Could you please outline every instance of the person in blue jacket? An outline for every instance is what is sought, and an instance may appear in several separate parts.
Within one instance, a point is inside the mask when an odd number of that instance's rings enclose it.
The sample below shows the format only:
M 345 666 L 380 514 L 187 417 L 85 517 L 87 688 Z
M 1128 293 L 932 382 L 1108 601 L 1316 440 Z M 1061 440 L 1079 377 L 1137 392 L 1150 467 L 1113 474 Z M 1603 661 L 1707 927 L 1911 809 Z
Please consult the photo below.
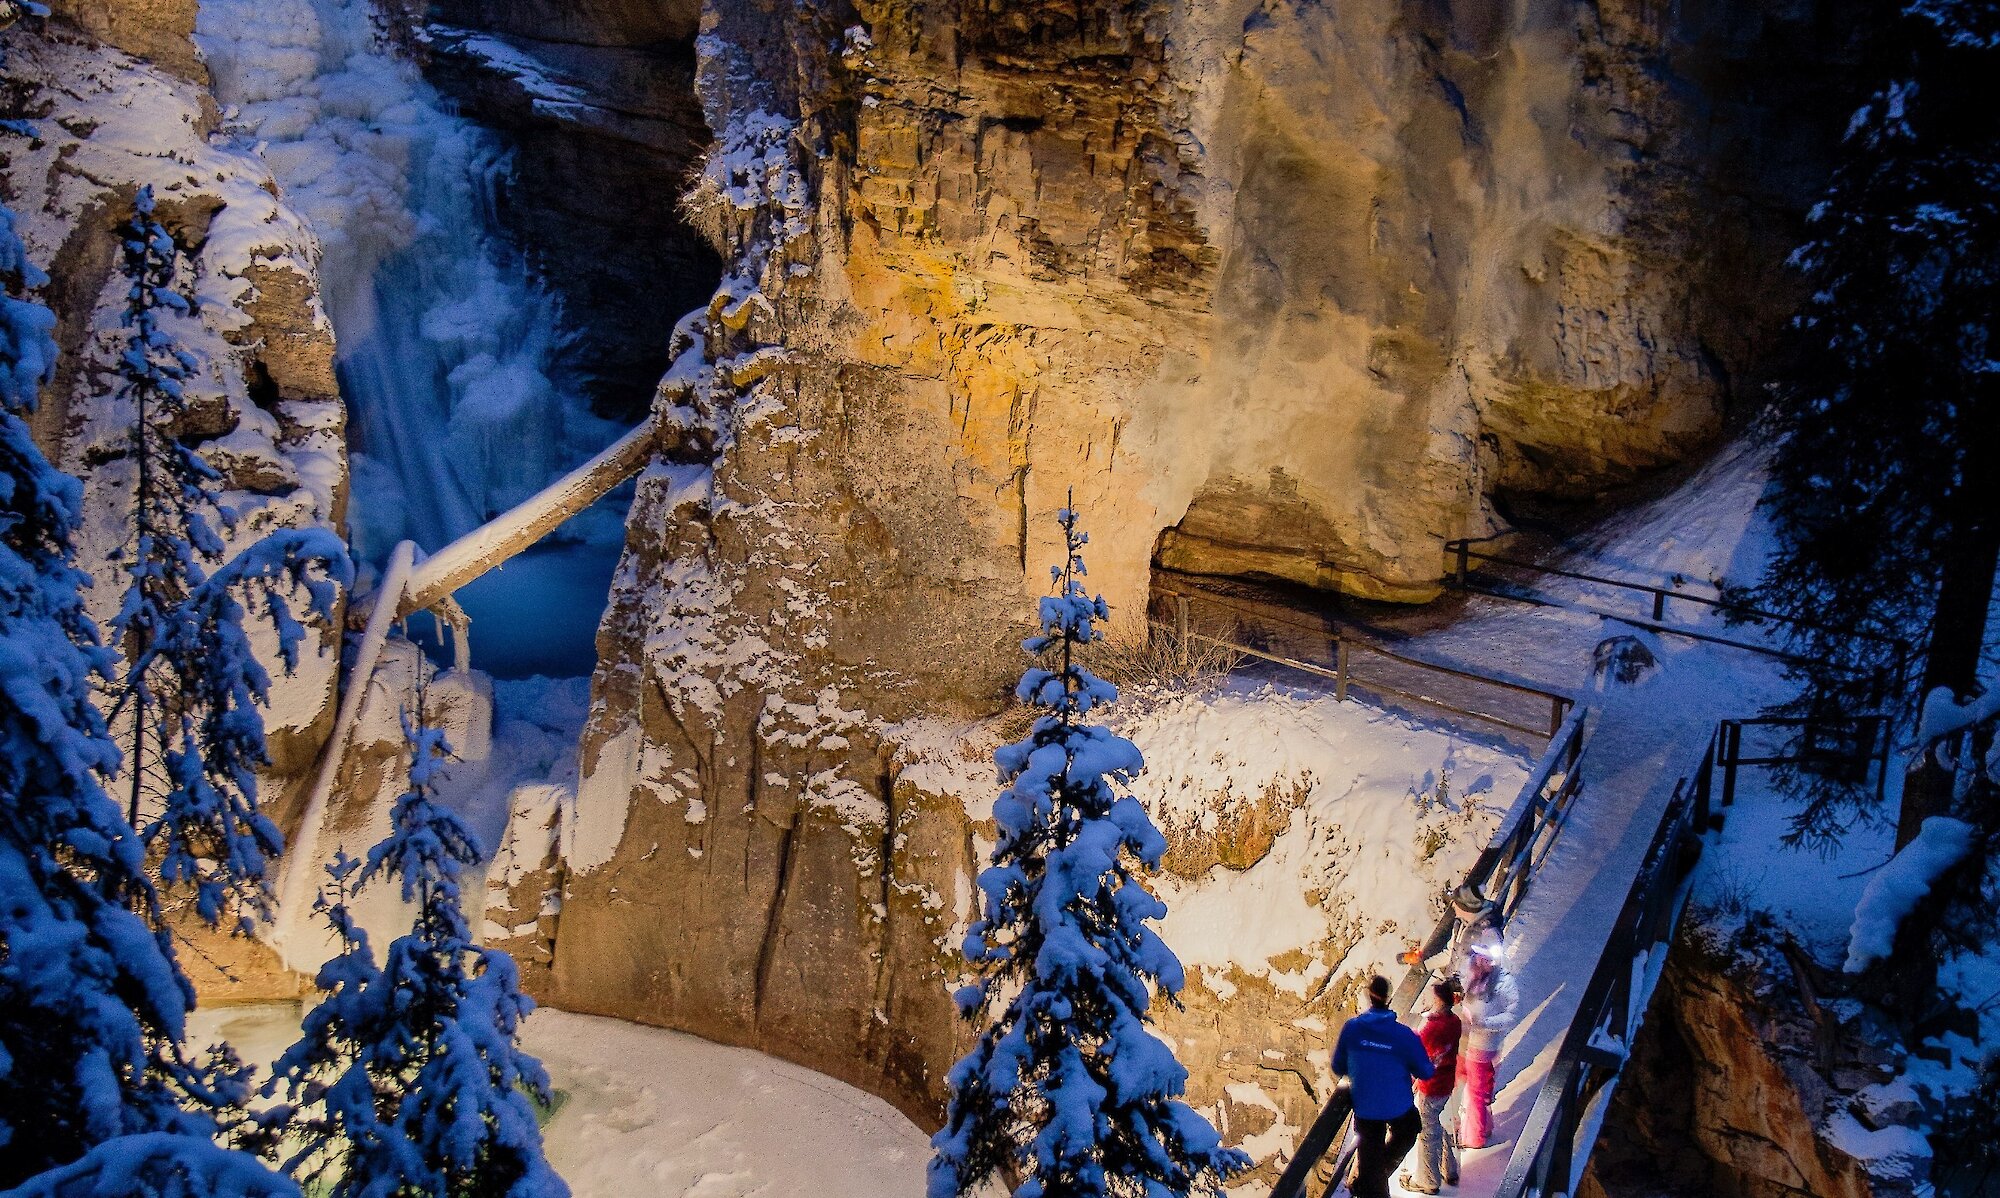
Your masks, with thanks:
M 1333 1072 L 1349 1079 L 1354 1119 L 1359 1145 L 1351 1193 L 1356 1198 L 1389 1198 L 1388 1180 L 1417 1141 L 1422 1123 L 1413 1098 L 1413 1082 L 1432 1078 L 1434 1066 L 1418 1034 L 1400 1022 L 1389 1006 L 1392 990 L 1387 978 L 1375 974 L 1366 987 L 1370 1008 L 1348 1020 L 1338 1036 L 1332 1059 Z

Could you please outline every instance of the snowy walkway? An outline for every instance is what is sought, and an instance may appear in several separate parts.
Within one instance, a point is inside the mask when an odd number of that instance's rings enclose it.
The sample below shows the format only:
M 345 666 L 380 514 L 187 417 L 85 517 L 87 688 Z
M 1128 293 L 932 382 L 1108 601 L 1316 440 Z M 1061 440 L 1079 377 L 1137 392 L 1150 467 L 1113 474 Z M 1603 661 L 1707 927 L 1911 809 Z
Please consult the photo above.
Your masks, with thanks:
M 1586 783 L 1567 825 L 1508 926 L 1508 955 L 1520 993 L 1520 1022 L 1507 1038 L 1498 1067 L 1494 1146 L 1465 1155 L 1458 1194 L 1493 1195 L 1502 1179 L 1519 1136 L 1578 1009 L 1678 780 L 1696 764 L 1719 719 L 1754 713 L 1758 699 L 1728 685 L 1711 649 L 1696 647 L 1671 655 L 1658 673 L 1638 685 L 1606 697 L 1589 727 L 1581 766 Z
M 1753 716 L 1786 694 L 1776 660 L 1761 654 L 1669 636 L 1655 639 L 1661 667 L 1636 685 L 1591 694 L 1591 654 L 1602 638 L 1635 631 L 1628 625 L 1579 610 L 1474 596 L 1451 625 L 1415 635 L 1406 643 L 1410 654 L 1573 695 L 1594 706 L 1581 765 L 1585 786 L 1561 835 L 1508 927 L 1508 952 L 1520 992 L 1519 1023 L 1507 1038 L 1498 1067 L 1493 1145 L 1465 1155 L 1457 1195 L 1495 1194 L 1680 777 L 1695 766 L 1719 719 Z M 1764 531 L 1753 507 L 1762 480 L 1758 462 L 1747 454 L 1725 453 L 1676 492 L 1623 516 L 1573 551 L 1572 562 L 1652 584 L 1677 574 L 1693 579 L 1752 577 L 1762 561 Z M 1543 588 L 1552 598 L 1603 607 L 1588 584 L 1557 582 Z M 1711 617 L 1689 626 L 1725 632 Z

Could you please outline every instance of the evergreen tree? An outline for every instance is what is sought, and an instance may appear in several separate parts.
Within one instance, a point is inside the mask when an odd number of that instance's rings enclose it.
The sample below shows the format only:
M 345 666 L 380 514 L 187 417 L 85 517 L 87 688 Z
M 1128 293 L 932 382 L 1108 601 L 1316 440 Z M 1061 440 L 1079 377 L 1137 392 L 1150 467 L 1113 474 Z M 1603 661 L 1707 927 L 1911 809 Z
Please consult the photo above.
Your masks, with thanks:
M 1176 1096 L 1184 1093 L 1187 1071 L 1146 1024 L 1154 986 L 1171 1001 L 1184 981 L 1179 961 L 1147 923 L 1166 914 L 1164 905 L 1136 882 L 1133 867 L 1157 868 L 1166 843 L 1137 800 L 1118 791 L 1144 767 L 1137 746 L 1084 719 L 1117 693 L 1075 660 L 1076 650 L 1100 639 L 1094 623 L 1109 616 L 1104 600 L 1086 594 L 1078 517 L 1066 508 L 1058 517 L 1066 538 L 1067 561 L 1052 570 L 1057 592 L 1039 603 L 1039 633 L 1023 645 L 1032 656 L 1049 655 L 1055 668 L 1031 667 L 1016 689 L 1019 699 L 1045 711 L 1026 738 L 995 753 L 1005 790 L 994 805 L 999 841 L 979 881 L 985 912 L 967 933 L 963 951 L 982 978 L 956 995 L 961 1011 L 972 1020 L 998 1012 L 948 1078 L 951 1096 L 945 1127 L 933 1138 L 929 1198 L 954 1198 L 975 1191 L 997 1174 L 1017 1182 L 1019 1198 L 1157 1198 L 1218 1190 L 1222 1180 L 1250 1164 L 1241 1152 L 1224 1148 L 1209 1121 Z
M 103 786 L 120 759 L 92 695 L 113 664 L 80 600 L 88 577 L 74 566 L 72 538 L 80 520 L 81 487 L 42 456 L 24 420 L 54 366 L 53 316 L 17 293 L 47 281 L 27 260 L 9 212 L 0 207 L 0 549 L 0 1188 L 62 1195 L 106 1192 L 149 1193 L 140 1172 L 162 1181 L 207 1170 L 262 1171 L 253 1160 L 215 1147 L 216 1122 L 201 1108 L 206 1099 L 227 1099 L 232 1078 L 183 1062 L 179 1049 L 192 996 L 161 925 L 140 842 Z
M 241 930 L 271 909 L 266 859 L 282 851 L 281 833 L 258 808 L 256 770 L 269 763 L 260 708 L 267 703 L 269 679 L 244 630 L 244 594 L 271 621 L 285 668 L 293 668 L 305 633 L 287 598 L 303 589 L 310 611 L 331 622 L 339 589 L 351 582 L 351 568 L 340 540 L 325 529 L 279 530 L 247 548 L 211 576 L 204 564 L 220 561 L 224 547 L 210 513 L 227 525 L 230 514 L 218 504 L 221 476 L 176 435 L 188 411 L 184 384 L 196 364 L 161 325 L 161 315 L 186 313 L 188 301 L 172 288 L 179 247 L 155 217 L 151 189 L 141 188 L 123 234 L 123 268 L 130 285 L 123 322 L 130 334 L 120 361 L 121 395 L 133 404 L 134 534 L 127 558 L 131 580 L 113 627 L 129 658 L 118 710 L 131 721 L 127 816 L 157 859 L 163 882 L 192 887 L 197 913 L 213 927 L 233 900 Z
M 284 1089 L 291 1104 L 268 1115 L 298 1145 L 286 1166 L 324 1186 L 327 1198 L 565 1198 L 569 1189 L 546 1164 L 530 1096 L 549 1101 L 547 1074 L 517 1043 L 519 1022 L 534 1006 L 520 991 L 512 958 L 476 944 L 461 911 L 459 873 L 480 860 L 478 848 L 462 821 L 437 802 L 436 785 L 451 750 L 441 731 L 425 724 L 420 688 L 416 715 L 403 717 L 411 754 L 408 791 L 394 805 L 391 835 L 372 849 L 360 870 L 341 858 L 329 870 L 338 893 L 318 902 L 341 947 L 317 976 L 325 1000 L 307 1016 L 300 1041 L 276 1063 L 266 1094 Z M 361 886 L 381 876 L 398 879 L 404 901 L 416 904 L 413 930 L 393 942 L 380 969 L 344 903 L 348 876 Z
M 150 1133 L 122 1137 L 97 1147 L 76 1162 L 38 1175 L 17 1189 L 7 1191 L 8 1198 L 301 1198 L 299 1187 L 288 1178 L 270 1171 L 255 1156 L 192 1136 Z
M 1794 712 L 1823 720 L 1885 707 L 1907 725 L 1922 697 L 1940 688 L 1963 700 L 1975 694 L 2000 548 L 2000 355 L 1991 328 L 2000 282 L 2000 115 L 1984 92 L 2000 63 L 2000 19 L 1992 5 L 1964 0 L 1919 0 L 1907 6 L 1891 56 L 1901 68 L 1851 119 L 1828 190 L 1809 218 L 1810 238 L 1794 255 L 1811 295 L 1797 323 L 1797 364 L 1776 397 L 1772 494 L 1779 546 L 1754 597 L 1758 605 L 1800 622 L 1789 647 L 1806 661 L 1795 671 L 1805 690 Z M 1803 799 L 1792 839 L 1824 847 L 1837 838 L 1872 794 L 1852 781 L 1820 772 L 1794 772 L 1790 777 Z M 1898 841 L 1904 843 L 1950 800 L 1949 772 L 1926 760 L 1907 778 Z M 1922 670 L 1902 680 L 1878 674 L 1895 639 L 1915 639 Z

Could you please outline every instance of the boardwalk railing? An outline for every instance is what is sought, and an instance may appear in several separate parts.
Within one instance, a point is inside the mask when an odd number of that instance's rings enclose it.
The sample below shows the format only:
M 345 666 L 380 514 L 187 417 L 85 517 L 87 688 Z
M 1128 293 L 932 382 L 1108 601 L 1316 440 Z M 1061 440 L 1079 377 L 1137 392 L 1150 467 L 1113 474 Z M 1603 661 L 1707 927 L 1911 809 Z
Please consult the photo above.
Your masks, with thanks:
M 1855 781 L 1863 780 L 1871 769 L 1875 771 L 1877 800 L 1883 797 L 1893 744 L 1893 730 L 1888 717 L 1877 713 L 1833 718 L 1780 717 L 1774 716 L 1722 721 L 1718 728 L 1716 766 L 1722 772 L 1723 806 L 1733 804 L 1738 768 L 1786 765 L 1797 765 L 1824 773 L 1842 774 Z M 1746 730 L 1783 729 L 1792 735 L 1790 740 L 1774 746 L 1754 736 L 1746 749 Z
M 1888 728 L 1883 716 L 1854 717 L 1841 726 L 1775 717 L 1721 721 L 1692 771 L 1679 779 L 1550 1071 L 1539 1091 L 1495 1198 L 1556 1198 L 1574 1193 L 1575 1178 L 1591 1149 L 1614 1083 L 1630 1053 L 1688 900 L 1695 868 L 1710 832 L 1719 829 L 1735 796 L 1739 769 L 1787 764 L 1838 770 L 1887 770 Z M 1744 753 L 1745 729 L 1796 729 L 1800 736 L 1789 746 Z
M 1691 606 L 1703 612 L 1720 615 L 1733 622 L 1765 626 L 1802 628 L 1823 627 L 1724 598 L 1720 593 L 1711 597 L 1679 588 L 1601 576 L 1477 549 L 1472 539 L 1454 539 L 1444 545 L 1448 571 L 1444 582 L 1453 589 L 1523 602 L 1570 607 L 1636 624 L 1662 633 L 1725 646 L 1793 662 L 1805 659 L 1768 644 L 1706 632 L 1666 620 L 1669 612 Z M 1532 575 L 1567 579 L 1641 600 L 1649 616 L 1598 610 L 1536 594 L 1476 569 L 1474 562 Z M 1842 630 L 1850 639 L 1874 644 L 1883 654 L 1884 664 L 1874 671 L 1876 687 L 1885 695 L 1902 685 L 1911 647 L 1904 640 Z
M 1333 682 L 1338 700 L 1347 701 L 1351 689 L 1397 703 L 1410 704 L 1462 717 L 1539 740 L 1555 736 L 1573 702 L 1569 697 L 1495 677 L 1415 659 L 1316 619 L 1234 601 L 1225 597 L 1167 587 L 1155 587 L 1170 619 L 1151 619 L 1154 628 Z M 1324 663 L 1278 650 L 1279 637 L 1302 651 L 1324 647 Z M 1225 613 L 1221 618 L 1198 618 L 1197 607 Z
M 1504 915 L 1513 914 L 1537 869 L 1556 841 L 1584 785 L 1582 763 L 1588 710 L 1578 706 L 1567 713 L 1538 764 L 1482 854 L 1464 877 L 1464 885 L 1499 904 Z M 1348 1091 L 1343 1084 L 1335 1092 L 1307 1130 L 1273 1190 L 1270 1198 L 1301 1198 L 1308 1179 L 1323 1157 L 1343 1142 L 1352 1107 Z M 1392 1007 L 1404 1017 L 1411 1012 L 1432 972 L 1425 962 L 1449 946 L 1457 923 L 1449 905 L 1393 996 Z M 1332 1171 L 1337 1178 L 1347 1167 L 1347 1152 L 1337 1152 Z
M 1711 804 L 1721 731 L 1712 736 L 1696 769 L 1678 782 L 1552 1066 L 1542 1084 L 1495 1198 L 1552 1198 L 1573 1193 L 1576 1169 L 1588 1155 L 1611 1087 L 1628 1056 L 1684 907 L 1705 835 L 1719 820 L 1721 809 Z
M 1735 800 L 1739 769 L 1786 764 L 1853 770 L 1885 767 L 1880 745 L 1889 739 L 1881 716 L 1863 716 L 1844 731 L 1816 741 L 1807 721 L 1773 717 L 1721 721 L 1694 768 L 1678 781 L 1548 1074 L 1542 1082 L 1496 1198 L 1555 1198 L 1573 1193 L 1575 1174 L 1588 1155 L 1610 1091 L 1629 1053 L 1678 926 L 1705 839 Z M 1571 710 L 1487 848 L 1465 876 L 1465 884 L 1511 917 L 1560 834 L 1584 786 L 1588 711 Z M 1335 1178 L 1346 1170 L 1350 1155 L 1342 1149 L 1352 1107 L 1344 1087 L 1336 1091 L 1305 1135 L 1273 1190 L 1272 1198 L 1302 1198 L 1313 1169 L 1331 1152 Z M 1426 963 L 1450 946 L 1457 920 L 1447 910 L 1391 999 L 1398 1015 L 1409 1016 L 1436 972 Z M 1744 751 L 1745 737 L 1763 729 L 1799 730 L 1800 735 L 1787 745 Z

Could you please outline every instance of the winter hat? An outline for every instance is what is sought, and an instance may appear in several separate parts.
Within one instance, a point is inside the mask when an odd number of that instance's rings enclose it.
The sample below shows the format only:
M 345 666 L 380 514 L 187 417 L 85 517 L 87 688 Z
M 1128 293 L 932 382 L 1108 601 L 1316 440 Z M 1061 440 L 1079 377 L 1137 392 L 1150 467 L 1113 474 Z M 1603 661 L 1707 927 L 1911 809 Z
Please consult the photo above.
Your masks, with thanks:
M 1483 916 L 1495 910 L 1495 904 L 1483 896 L 1478 887 L 1469 882 L 1455 889 L 1451 897 L 1451 903 L 1456 910 L 1468 918 Z
M 1389 1003 L 1392 993 L 1391 984 L 1387 978 L 1378 974 L 1371 977 L 1367 986 L 1367 992 L 1373 1005 L 1380 1007 L 1386 1007 Z

